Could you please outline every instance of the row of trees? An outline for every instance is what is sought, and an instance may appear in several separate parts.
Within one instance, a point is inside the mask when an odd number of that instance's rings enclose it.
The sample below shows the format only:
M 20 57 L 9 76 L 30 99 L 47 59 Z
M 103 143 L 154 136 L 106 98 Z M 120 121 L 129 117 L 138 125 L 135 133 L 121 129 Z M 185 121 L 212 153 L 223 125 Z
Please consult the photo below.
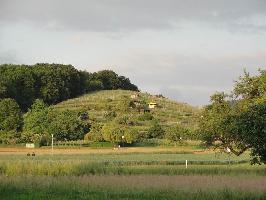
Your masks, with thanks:
M 53 64 L 44 64 L 26 65 L 20 65 L 6 64 L 0 65 L 0 99 L 7 98 L 12 98 L 18 103 L 23 112 L 27 110 L 31 106 L 35 99 L 42 99 L 46 104 L 50 105 L 91 91 L 102 90 L 123 89 L 138 91 L 138 87 L 131 83 L 129 79 L 123 76 L 119 76 L 114 72 L 110 70 L 103 70 L 98 72 L 92 73 L 84 71 L 79 71 L 71 65 Z
M 205 107 L 200 123 L 199 132 L 207 145 L 212 145 L 218 148 L 225 149 L 237 155 L 244 153 L 247 149 L 251 149 L 251 154 L 253 157 L 252 163 L 257 163 L 262 162 L 266 163 L 266 70 L 260 70 L 258 75 L 252 76 L 246 72 L 239 79 L 236 83 L 234 89 L 231 94 L 217 93 L 211 96 L 211 104 Z
M 111 121 L 105 124 L 101 123 L 94 123 L 91 128 L 89 133 L 85 137 L 86 140 L 97 142 L 125 143 L 131 144 L 131 143 L 144 141 L 148 139 L 165 139 L 172 143 L 180 142 L 187 139 L 195 139 L 194 132 L 188 129 L 181 126 L 182 125 L 177 125 L 169 127 L 164 127 L 160 124 L 158 120 L 154 119 L 146 119 L 148 120 L 152 120 L 151 126 L 145 130 L 136 128 L 137 123 L 129 117 L 125 115 L 126 116 L 116 117 Z

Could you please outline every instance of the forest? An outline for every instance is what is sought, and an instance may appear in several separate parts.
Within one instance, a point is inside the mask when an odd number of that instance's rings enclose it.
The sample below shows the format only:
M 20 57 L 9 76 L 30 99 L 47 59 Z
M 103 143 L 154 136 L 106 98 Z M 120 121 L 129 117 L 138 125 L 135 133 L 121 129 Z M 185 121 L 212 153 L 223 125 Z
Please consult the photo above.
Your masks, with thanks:
M 104 70 L 92 73 L 85 71 L 80 71 L 76 69 L 71 65 L 55 64 L 39 63 L 34 65 L 24 65 L 4 64 L 0 65 L 0 99 L 7 98 L 14 99 L 22 110 L 24 113 L 31 106 L 36 99 L 42 99 L 45 103 L 49 105 L 57 103 L 67 99 L 73 98 L 88 92 L 100 90 L 110 90 L 121 89 L 138 91 L 138 87 L 131 83 L 129 79 L 123 76 L 120 76 L 111 70 Z

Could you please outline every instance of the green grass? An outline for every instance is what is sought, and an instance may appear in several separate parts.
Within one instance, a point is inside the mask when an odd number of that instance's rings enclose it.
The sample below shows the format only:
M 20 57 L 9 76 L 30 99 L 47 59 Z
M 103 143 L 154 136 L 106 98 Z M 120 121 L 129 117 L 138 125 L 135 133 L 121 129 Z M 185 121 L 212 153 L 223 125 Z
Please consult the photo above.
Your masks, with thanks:
M 127 175 L 136 174 L 153 174 L 176 175 L 193 175 L 198 174 L 213 175 L 217 174 L 232 175 L 266 175 L 266 170 L 265 166 L 250 166 L 247 153 L 239 157 L 230 157 L 230 165 L 227 154 L 216 158 L 214 154 L 196 154 L 188 153 L 184 154 L 178 153 L 120 153 L 97 154 L 63 155 L 38 155 L 34 157 L 28 157 L 25 155 L 0 155 L 0 174 L 9 176 L 28 175 L 47 175 L 51 176 L 72 175 L 109 174 L 123 174 Z M 185 168 L 185 160 L 188 160 L 188 169 Z
M 55 105 L 55 109 L 66 109 L 75 110 L 84 109 L 88 110 L 89 115 L 91 120 L 92 119 L 95 121 L 102 122 L 106 122 L 104 115 L 105 112 L 111 109 L 115 111 L 118 115 L 125 114 L 129 114 L 133 115 L 133 119 L 137 119 L 140 115 L 137 110 L 131 109 L 127 112 L 119 110 L 120 109 L 120 105 L 125 97 L 130 99 L 130 96 L 136 92 L 131 91 L 121 90 L 107 90 L 103 91 L 94 92 L 84 95 L 80 97 L 68 100 Z M 147 103 L 152 102 L 156 102 L 159 106 L 152 111 L 153 116 L 159 120 L 162 125 L 166 126 L 178 124 L 182 124 L 193 129 L 197 126 L 197 122 L 199 118 L 199 109 L 195 107 L 189 105 L 185 103 L 176 102 L 165 98 L 159 98 L 155 96 L 144 93 L 139 93 L 140 95 L 139 99 L 146 99 Z M 145 130 L 151 125 L 150 121 L 139 121 L 140 124 L 135 126 Z
M 39 149 L 40 154 L 38 154 L 34 157 L 21 154 L 12 155 L 11 153 L 0 155 L 0 200 L 11 199 L 23 200 L 34 199 L 104 199 L 203 199 L 266 199 L 266 193 L 265 185 L 266 169 L 265 165 L 260 165 L 253 166 L 248 163 L 250 154 L 246 153 L 239 157 L 231 156 L 231 164 L 228 163 L 228 155 L 222 154 L 218 156 L 213 153 L 196 154 L 190 148 L 194 149 L 194 147 L 188 146 L 164 149 L 160 148 L 134 148 L 132 152 L 130 148 L 118 150 L 106 149 L 96 150 L 85 148 L 84 151 L 93 151 L 88 153 L 78 154 L 43 154 L 45 149 Z M 186 158 L 189 162 L 186 170 L 185 163 Z M 69 149 L 69 153 L 76 151 Z
M 146 200 L 154 199 L 199 199 L 197 200 L 220 199 L 245 199 L 249 200 L 254 199 L 265 199 L 266 195 L 265 191 L 256 192 L 231 189 L 226 187 L 219 189 L 211 188 L 203 189 L 193 186 L 189 188 L 184 188 L 180 189 L 176 188 L 154 187 L 137 186 L 133 184 L 129 186 L 125 185 L 120 185 L 125 183 L 124 180 L 120 181 L 119 187 L 112 185 L 112 182 L 116 182 L 118 181 L 112 178 L 108 180 L 104 179 L 104 183 L 101 181 L 102 177 L 83 178 L 69 177 L 59 177 L 55 178 L 47 177 L 27 177 L 7 178 L 1 177 L 0 188 L 0 194 L 1 200 L 14 199 L 20 200 L 43 199 L 62 199 L 66 200 L 71 199 L 114 199 L 148 199 Z M 141 180 L 146 177 L 140 177 Z M 128 184 L 128 179 L 126 179 L 127 183 Z

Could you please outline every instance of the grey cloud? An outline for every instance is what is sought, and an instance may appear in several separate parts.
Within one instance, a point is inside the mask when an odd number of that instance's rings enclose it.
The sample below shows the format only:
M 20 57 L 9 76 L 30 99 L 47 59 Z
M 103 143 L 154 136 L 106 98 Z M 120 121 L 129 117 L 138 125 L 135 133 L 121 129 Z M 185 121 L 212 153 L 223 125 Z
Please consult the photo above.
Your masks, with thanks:
M 187 102 L 194 105 L 202 105 L 207 103 L 211 94 L 218 91 L 230 92 L 233 87 L 234 83 L 243 72 L 245 67 L 249 73 L 255 74 L 261 65 L 266 66 L 265 55 L 264 53 L 258 54 L 248 56 L 244 55 L 233 55 L 234 59 L 233 61 L 231 57 L 225 56 L 217 57 L 212 60 L 207 58 L 178 55 L 172 55 L 171 58 L 166 58 L 167 60 L 171 60 L 171 62 L 167 64 L 160 61 L 164 59 L 164 55 L 151 55 L 139 56 L 139 60 L 130 60 L 131 65 L 123 70 L 123 68 L 113 68 L 120 73 L 130 77 L 131 80 L 139 86 L 141 90 L 150 92 L 154 94 L 162 94 L 169 98 L 184 102 Z M 143 60 L 146 61 L 143 66 Z
M 158 30 L 159 29 L 169 29 L 178 27 L 180 21 L 184 20 L 195 21 L 203 21 L 218 27 L 227 27 L 232 28 L 236 27 L 246 29 L 265 29 L 265 23 L 258 25 L 244 20 L 251 18 L 255 15 L 262 14 L 265 18 L 266 5 L 266 1 L 262 0 L 222 0 L 204 0 L 200 1 L 190 0 L 102 0 L 77 0 L 73 1 L 61 0 L 27 0 L 23 1 L 19 0 L 0 0 L 0 21 L 29 21 L 40 27 L 50 29 L 63 29 L 106 32 L 129 31 L 148 29 Z
M 18 56 L 16 51 L 12 50 L 7 50 L 9 51 L 0 51 L 0 64 L 5 64 L 7 63 L 12 64 L 10 63 L 15 64 L 19 63 L 22 64 L 19 61 Z

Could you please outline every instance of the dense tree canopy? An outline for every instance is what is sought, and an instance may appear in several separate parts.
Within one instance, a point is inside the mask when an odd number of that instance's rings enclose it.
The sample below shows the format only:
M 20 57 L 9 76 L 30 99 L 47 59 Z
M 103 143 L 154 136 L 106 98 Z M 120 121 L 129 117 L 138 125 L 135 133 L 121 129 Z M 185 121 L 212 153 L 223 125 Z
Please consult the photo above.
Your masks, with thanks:
M 33 65 L 16 65 L 6 64 L 0 65 L 0 98 L 14 98 L 24 112 L 31 106 L 35 99 L 41 99 L 46 103 L 50 105 L 91 91 L 102 90 L 116 89 L 139 90 L 135 85 L 131 83 L 129 79 L 122 76 L 119 76 L 114 72 L 110 70 L 103 70 L 95 73 L 91 73 L 84 71 L 79 71 L 71 65 L 53 64 L 40 63 Z
M 78 112 L 68 110 L 64 110 L 64 111 L 55 113 L 55 116 L 49 127 L 49 131 L 51 135 L 52 133 L 56 139 L 62 141 L 67 140 L 65 141 L 74 140 L 79 140 L 83 139 L 86 133 L 89 132 L 89 123 L 81 118 Z
M 40 140 L 40 138 L 45 137 L 49 137 L 49 132 L 48 130 L 50 125 L 52 121 L 52 119 L 49 115 L 51 110 L 47 105 L 46 106 L 42 100 L 37 99 L 33 104 L 29 110 L 24 116 L 24 120 L 23 133 L 22 135 L 25 142 L 35 142 L 35 140 Z
M 14 139 L 17 140 L 20 138 L 15 138 L 19 136 L 19 132 L 22 126 L 22 113 L 17 103 L 12 99 L 6 98 L 8 99 L 4 99 L 0 100 L 0 143 L 10 143 L 10 141 Z

